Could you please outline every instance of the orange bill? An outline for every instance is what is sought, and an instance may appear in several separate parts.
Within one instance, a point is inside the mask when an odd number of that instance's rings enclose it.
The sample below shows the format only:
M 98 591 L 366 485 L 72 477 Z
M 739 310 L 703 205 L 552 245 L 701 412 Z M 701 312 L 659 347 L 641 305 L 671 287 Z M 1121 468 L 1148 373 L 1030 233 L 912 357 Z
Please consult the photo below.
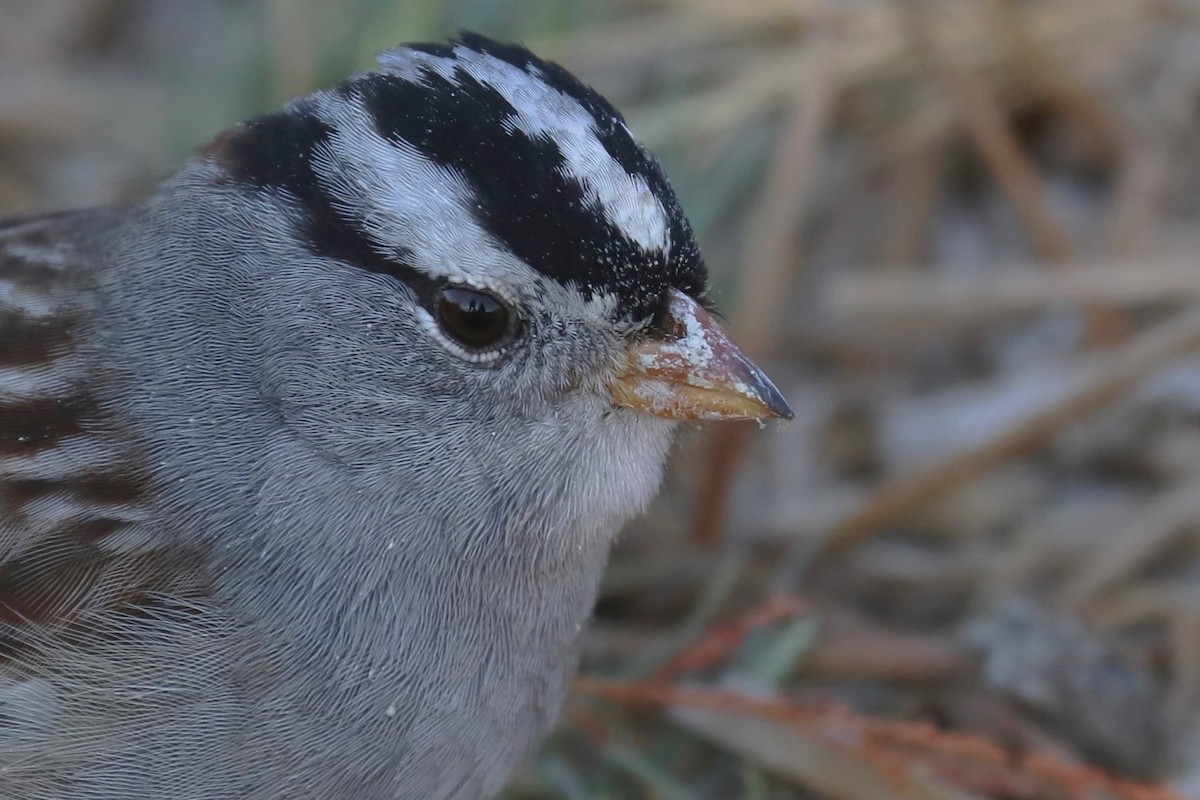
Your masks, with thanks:
M 793 414 L 786 401 L 764 373 L 731 341 L 720 327 L 700 305 L 681 292 L 670 290 L 664 335 L 639 341 L 630 346 L 625 364 L 608 386 L 615 405 L 662 417 L 681 420 L 791 419 Z

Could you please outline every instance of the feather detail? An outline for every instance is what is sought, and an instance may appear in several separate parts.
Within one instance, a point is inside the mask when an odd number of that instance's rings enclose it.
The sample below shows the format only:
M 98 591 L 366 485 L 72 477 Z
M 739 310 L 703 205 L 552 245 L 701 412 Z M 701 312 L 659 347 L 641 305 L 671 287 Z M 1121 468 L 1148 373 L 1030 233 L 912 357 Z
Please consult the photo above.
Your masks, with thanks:
M 146 481 L 140 477 L 132 450 L 115 432 L 88 388 L 91 372 L 74 344 L 87 323 L 86 292 L 79 291 L 78 243 L 93 226 L 110 218 L 103 212 L 78 212 L 0 222 L 0 657 L 73 623 L 82 611 L 136 606 L 150 591 L 199 591 L 196 573 L 156 529 Z

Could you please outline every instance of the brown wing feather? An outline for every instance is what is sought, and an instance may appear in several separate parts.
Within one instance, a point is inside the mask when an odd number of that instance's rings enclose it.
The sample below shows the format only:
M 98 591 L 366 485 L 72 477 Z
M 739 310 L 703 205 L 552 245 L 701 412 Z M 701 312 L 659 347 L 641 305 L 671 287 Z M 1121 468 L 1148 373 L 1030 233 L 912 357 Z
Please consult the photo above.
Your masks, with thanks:
M 104 417 L 89 389 L 95 372 L 79 345 L 89 328 L 90 299 L 82 266 L 91 262 L 79 252 L 80 242 L 111 220 L 111 212 L 70 212 L 48 216 L 0 221 L 0 654 L 28 638 L 24 629 L 33 624 L 39 637 L 74 622 L 80 613 L 140 604 L 152 593 L 194 593 L 198 587 L 196 573 L 178 553 L 171 552 L 170 539 L 157 525 L 148 484 L 141 474 L 135 447 L 120 433 L 115 421 Z

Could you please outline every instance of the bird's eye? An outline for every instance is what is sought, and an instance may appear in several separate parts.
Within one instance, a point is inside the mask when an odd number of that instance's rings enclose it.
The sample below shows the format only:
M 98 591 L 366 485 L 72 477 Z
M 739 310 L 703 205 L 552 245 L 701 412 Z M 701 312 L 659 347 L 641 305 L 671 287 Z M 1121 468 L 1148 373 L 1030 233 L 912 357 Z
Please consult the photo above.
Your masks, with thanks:
M 450 286 L 441 289 L 436 298 L 436 317 L 443 331 L 461 345 L 472 350 L 484 349 L 495 346 L 507 337 L 512 328 L 512 319 L 507 306 L 491 294 L 467 288 Z

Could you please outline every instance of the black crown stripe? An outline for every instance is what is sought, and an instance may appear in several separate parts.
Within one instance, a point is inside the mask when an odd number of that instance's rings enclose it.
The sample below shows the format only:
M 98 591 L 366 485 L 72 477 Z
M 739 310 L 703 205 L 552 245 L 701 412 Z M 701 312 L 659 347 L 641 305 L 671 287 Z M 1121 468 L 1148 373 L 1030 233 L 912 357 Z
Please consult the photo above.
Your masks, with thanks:
M 301 103 L 284 110 L 254 119 L 222 135 L 213 148 L 232 179 L 265 191 L 283 192 L 291 196 L 305 213 L 302 239 L 310 252 L 344 262 L 374 273 L 389 275 L 409 285 L 422 297 L 427 296 L 432 279 L 407 262 L 409 254 L 401 250 L 386 256 L 361 227 L 341 214 L 318 178 L 313 162 L 318 149 L 329 145 L 335 129 L 315 115 L 316 111 Z
M 476 202 L 471 210 L 480 225 L 531 267 L 565 285 L 574 284 L 587 295 L 616 294 L 621 315 L 636 320 L 654 316 L 669 286 L 701 299 L 707 285 L 706 272 L 686 219 L 658 163 L 629 135 L 619 114 L 603 98 L 558 65 L 542 61 L 523 48 L 464 33 L 455 44 L 518 67 L 580 103 L 594 121 L 596 135 L 610 157 L 629 174 L 642 178 L 662 204 L 668 218 L 671 247 L 669 254 L 645 251 L 609 220 L 604 210 L 589 203 L 584 187 L 567 172 L 560 146 L 548 137 L 527 135 L 513 125 L 516 112 L 502 95 L 458 67 L 452 81 L 426 67 L 419 83 L 388 73 L 368 73 L 351 78 L 334 89 L 342 102 L 363 104 L 383 138 L 415 148 L 434 163 L 456 170 L 471 188 Z M 223 135 L 210 147 L 235 181 L 291 196 L 305 212 L 304 234 L 311 251 L 416 285 L 431 280 L 410 264 L 407 252 L 384 253 L 357 221 L 347 219 L 323 187 L 312 162 L 319 149 L 333 146 L 334 127 L 320 118 L 310 102 L 301 101 L 280 112 L 257 118 Z M 408 49 L 454 60 L 454 44 L 408 45 Z M 355 198 L 344 206 L 370 205 L 372 198 Z

